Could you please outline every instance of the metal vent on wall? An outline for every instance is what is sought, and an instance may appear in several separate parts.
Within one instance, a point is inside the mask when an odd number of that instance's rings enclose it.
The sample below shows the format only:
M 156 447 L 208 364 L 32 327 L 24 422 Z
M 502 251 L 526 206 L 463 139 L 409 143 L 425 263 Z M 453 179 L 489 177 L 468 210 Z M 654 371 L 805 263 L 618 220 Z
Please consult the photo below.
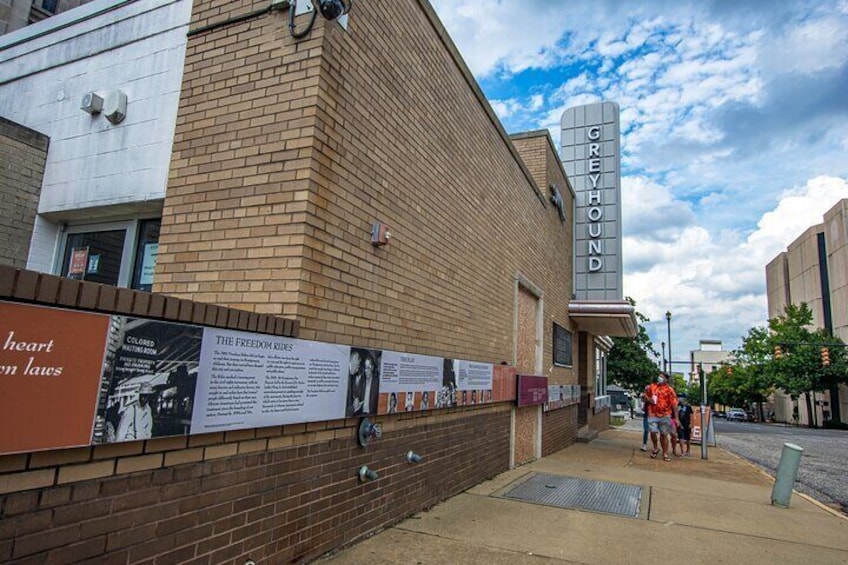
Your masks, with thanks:
M 536 474 L 502 495 L 506 498 L 526 501 L 565 508 L 580 509 L 596 512 L 616 514 L 635 518 L 639 517 L 642 493 L 642 487 L 617 483 L 543 474 Z

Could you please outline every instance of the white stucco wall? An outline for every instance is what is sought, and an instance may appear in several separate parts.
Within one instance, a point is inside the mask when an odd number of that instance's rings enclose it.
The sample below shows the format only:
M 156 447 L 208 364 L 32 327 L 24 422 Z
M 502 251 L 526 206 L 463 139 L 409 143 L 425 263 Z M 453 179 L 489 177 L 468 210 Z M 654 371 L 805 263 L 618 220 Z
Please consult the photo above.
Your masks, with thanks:
M 98 0 L 0 37 L 0 115 L 47 135 L 50 143 L 38 212 L 42 221 L 37 222 L 30 257 L 31 268 L 42 270 L 51 263 L 57 231 L 54 224 L 124 215 L 130 218 L 134 211 L 147 210 L 164 198 L 184 64 L 186 39 L 192 0 Z M 120 88 L 128 97 L 125 121 L 112 125 L 102 114 L 93 116 L 79 109 L 85 93 Z

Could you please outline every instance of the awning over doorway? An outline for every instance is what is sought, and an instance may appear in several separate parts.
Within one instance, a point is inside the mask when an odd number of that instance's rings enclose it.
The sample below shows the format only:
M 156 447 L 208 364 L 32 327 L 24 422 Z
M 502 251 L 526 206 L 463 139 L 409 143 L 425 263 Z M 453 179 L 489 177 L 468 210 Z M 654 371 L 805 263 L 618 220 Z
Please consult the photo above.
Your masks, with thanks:
M 569 316 L 573 322 L 577 324 L 580 331 L 585 331 L 592 334 L 620 337 L 636 337 L 638 327 L 634 307 L 627 301 L 599 301 L 571 300 L 569 304 Z

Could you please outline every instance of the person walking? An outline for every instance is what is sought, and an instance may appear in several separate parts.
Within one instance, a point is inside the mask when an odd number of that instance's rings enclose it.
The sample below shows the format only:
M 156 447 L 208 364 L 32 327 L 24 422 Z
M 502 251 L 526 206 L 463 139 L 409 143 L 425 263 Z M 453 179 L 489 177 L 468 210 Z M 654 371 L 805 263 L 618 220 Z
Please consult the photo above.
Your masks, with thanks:
M 682 456 L 691 456 L 690 449 L 691 424 L 692 408 L 688 402 L 688 398 L 686 393 L 679 393 L 678 398 L 679 403 L 678 410 L 678 438 Z
M 647 406 L 648 408 L 647 396 L 650 385 L 647 385 L 640 400 L 641 402 L 643 424 L 642 445 L 640 449 L 643 453 L 647 451 L 647 444 L 649 435 L 648 414 Z
M 656 383 L 650 384 L 646 392 L 646 399 L 648 403 L 648 424 L 653 448 L 651 454 L 651 458 L 656 459 L 661 447 L 664 461 L 671 461 L 668 452 L 669 436 L 672 432 L 671 418 L 678 419 L 677 407 L 678 405 L 676 392 L 668 383 L 666 373 L 660 373 L 657 378 Z

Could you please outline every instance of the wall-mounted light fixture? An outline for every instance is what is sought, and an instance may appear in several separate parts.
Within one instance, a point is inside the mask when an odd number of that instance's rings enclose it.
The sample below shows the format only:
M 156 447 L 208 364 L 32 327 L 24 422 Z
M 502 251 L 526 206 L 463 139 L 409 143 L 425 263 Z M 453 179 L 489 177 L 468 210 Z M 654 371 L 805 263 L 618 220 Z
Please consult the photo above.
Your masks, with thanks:
M 290 0 L 289 23 L 289 28 L 291 36 L 295 39 L 301 39 L 307 36 L 313 27 L 318 11 L 327 21 L 337 21 L 348 13 L 351 7 L 353 0 L 317 0 L 317 11 L 314 6 L 315 0 Z M 303 30 L 299 32 L 295 30 L 294 16 L 309 12 L 312 12 L 309 22 Z
M 410 451 L 407 452 L 406 459 L 408 463 L 418 463 L 422 461 L 423 457 L 423 456 L 417 454 L 410 450 Z
M 562 222 L 564 222 L 566 218 L 565 217 L 564 202 L 560 193 L 556 185 L 551 183 L 550 187 L 551 193 L 551 200 L 555 207 L 557 208 L 558 214 Z

